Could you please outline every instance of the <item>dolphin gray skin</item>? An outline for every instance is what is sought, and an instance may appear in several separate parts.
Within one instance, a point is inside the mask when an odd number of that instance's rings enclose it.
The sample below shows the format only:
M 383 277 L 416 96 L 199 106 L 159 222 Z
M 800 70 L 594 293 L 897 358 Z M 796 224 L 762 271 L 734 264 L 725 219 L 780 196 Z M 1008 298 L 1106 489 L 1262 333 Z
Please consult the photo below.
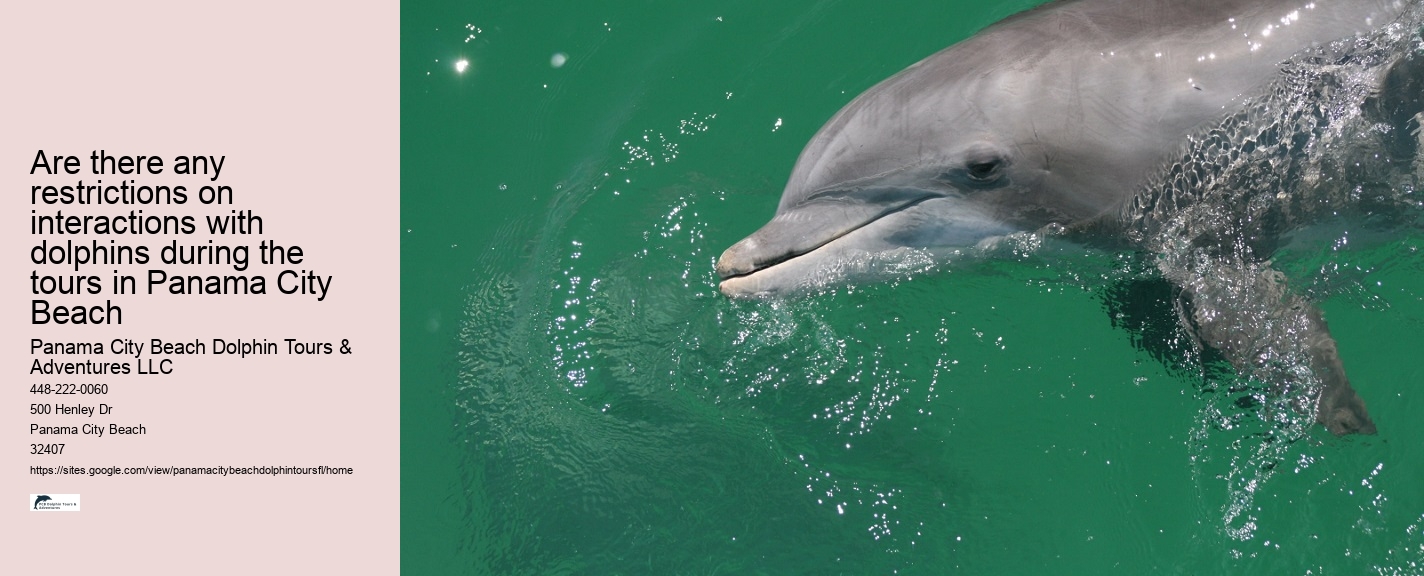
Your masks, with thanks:
M 1306 153 L 1317 142 L 1324 148 L 1343 125 L 1380 121 L 1374 140 L 1355 142 L 1354 150 L 1386 172 L 1417 180 L 1409 162 L 1416 153 L 1423 57 L 1413 57 L 1402 16 L 1419 12 L 1419 0 L 1065 0 L 1017 14 L 912 66 L 857 97 L 822 127 L 800 154 L 772 221 L 725 251 L 717 263 L 722 292 L 731 297 L 765 297 L 803 292 L 895 272 L 881 264 L 919 255 L 939 262 L 1015 233 L 1065 233 L 1163 254 L 1179 243 L 1194 246 L 1157 262 L 1164 275 L 1191 296 L 1192 310 L 1181 319 L 1202 344 L 1219 349 L 1242 371 L 1306 393 L 1318 421 L 1336 434 L 1373 433 L 1376 428 L 1344 374 L 1334 343 L 1317 309 L 1286 289 L 1282 276 L 1269 268 L 1270 243 L 1260 240 L 1284 233 L 1309 212 L 1334 210 L 1328 186 L 1364 170 Z M 1248 194 L 1258 181 L 1296 177 L 1263 195 Z M 1394 25 L 1394 42 L 1350 41 Z M 1316 64 L 1312 71 L 1289 75 L 1291 58 Z M 1321 62 L 1355 72 L 1354 76 L 1320 74 Z M 1294 198 L 1251 213 L 1262 200 L 1289 194 Z M 1290 358 L 1311 371 L 1305 375 L 1279 366 Z M 1221 209 L 1236 209 L 1246 217 L 1222 218 Z M 1240 328 L 1256 323 L 1271 326 L 1249 334 Z M 1278 171 L 1252 169 L 1252 158 Z

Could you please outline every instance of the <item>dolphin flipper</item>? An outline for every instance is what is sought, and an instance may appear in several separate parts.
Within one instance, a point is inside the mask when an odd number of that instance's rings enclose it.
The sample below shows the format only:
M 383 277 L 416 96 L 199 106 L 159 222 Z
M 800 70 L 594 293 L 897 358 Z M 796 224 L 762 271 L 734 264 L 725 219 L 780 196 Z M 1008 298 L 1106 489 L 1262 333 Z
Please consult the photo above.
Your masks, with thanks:
M 1296 407 L 1307 412 L 1313 408 L 1317 421 L 1336 435 L 1375 433 L 1376 429 L 1362 400 L 1349 383 L 1334 340 L 1318 308 L 1287 288 L 1284 275 L 1265 264 L 1208 255 L 1198 251 L 1183 260 L 1167 259 L 1159 260 L 1159 270 L 1191 296 L 1192 305 L 1182 321 L 1201 343 L 1220 351 L 1242 374 L 1278 384 L 1282 394 L 1303 399 Z M 1304 403 L 1313 400 L 1314 406 Z

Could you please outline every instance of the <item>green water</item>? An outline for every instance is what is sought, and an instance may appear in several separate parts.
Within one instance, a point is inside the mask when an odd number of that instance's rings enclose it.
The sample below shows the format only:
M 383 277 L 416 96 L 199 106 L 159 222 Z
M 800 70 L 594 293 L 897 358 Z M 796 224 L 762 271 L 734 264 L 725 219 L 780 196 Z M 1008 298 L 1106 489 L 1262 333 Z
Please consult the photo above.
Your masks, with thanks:
M 1177 331 L 1170 291 L 1128 257 L 1064 244 L 914 279 L 780 303 L 728 301 L 715 291 L 714 258 L 770 217 L 799 149 L 833 112 L 877 81 L 1033 2 L 885 3 L 825 2 L 729 2 L 718 5 L 406 2 L 402 11 L 402 565 L 409 574 L 1424 574 L 1424 422 L 1416 389 L 1424 373 L 1424 234 L 1334 228 L 1285 256 L 1280 266 L 1321 301 L 1354 385 L 1369 404 L 1379 436 L 1336 439 L 1319 430 L 1293 441 L 1274 432 L 1272 411 L 1250 400 L 1266 386 L 1239 380 Z M 1340 245 L 1346 231 L 1372 240 Z

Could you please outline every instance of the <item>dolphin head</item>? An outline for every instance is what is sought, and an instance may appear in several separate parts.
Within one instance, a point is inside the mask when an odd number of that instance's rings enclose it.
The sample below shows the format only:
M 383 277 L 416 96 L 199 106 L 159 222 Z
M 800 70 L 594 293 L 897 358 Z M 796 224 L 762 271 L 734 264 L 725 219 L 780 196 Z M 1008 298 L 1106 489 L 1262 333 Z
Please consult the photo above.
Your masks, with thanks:
M 1059 80 L 1074 73 L 1055 69 L 1056 54 L 1048 51 L 1041 40 L 1023 38 L 1007 51 L 987 49 L 986 42 L 1003 42 L 992 35 L 953 46 L 891 77 L 853 100 L 824 126 L 801 153 L 773 218 L 756 232 L 727 249 L 717 263 L 723 293 L 733 297 L 781 294 L 808 290 L 851 279 L 884 275 L 885 268 L 875 264 L 914 254 L 942 260 L 1014 232 L 1035 231 L 1052 224 L 1070 225 L 1101 215 L 1118 200 L 1133 159 L 1143 154 L 1128 137 L 1094 142 L 1092 105 L 1078 102 L 1078 111 L 1066 110 L 1062 101 L 1076 97 Z

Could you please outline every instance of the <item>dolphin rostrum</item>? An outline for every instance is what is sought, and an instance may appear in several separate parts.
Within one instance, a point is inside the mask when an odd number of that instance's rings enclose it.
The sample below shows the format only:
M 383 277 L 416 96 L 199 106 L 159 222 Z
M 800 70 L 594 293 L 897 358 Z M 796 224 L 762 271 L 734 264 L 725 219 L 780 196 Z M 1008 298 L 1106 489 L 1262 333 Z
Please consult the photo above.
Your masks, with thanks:
M 717 263 L 723 293 L 735 297 L 775 296 L 888 273 L 877 264 L 910 254 L 948 260 L 1017 233 L 1053 234 L 1114 243 L 1157 254 L 1156 266 L 1192 300 L 1182 323 L 1203 344 L 1219 350 L 1242 372 L 1301 394 L 1301 408 L 1335 434 L 1374 433 L 1374 425 L 1344 373 L 1336 347 L 1317 308 L 1289 290 L 1268 262 L 1276 241 L 1312 216 L 1342 210 L 1344 202 L 1376 189 L 1382 207 L 1418 185 L 1424 61 L 1419 45 L 1420 0 L 1061 0 L 1013 16 L 902 71 L 858 96 L 824 125 L 801 152 L 772 221 L 726 250 Z

